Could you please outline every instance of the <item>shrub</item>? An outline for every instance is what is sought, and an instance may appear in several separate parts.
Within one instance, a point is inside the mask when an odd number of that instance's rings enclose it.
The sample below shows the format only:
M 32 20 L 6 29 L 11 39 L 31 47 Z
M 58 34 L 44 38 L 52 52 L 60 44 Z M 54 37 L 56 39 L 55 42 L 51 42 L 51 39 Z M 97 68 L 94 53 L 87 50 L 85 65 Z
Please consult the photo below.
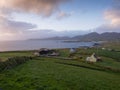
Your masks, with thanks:
M 7 70 L 5 69 L 10 69 L 24 63 L 32 59 L 32 57 L 23 56 L 21 57 L 15 57 L 7 58 L 9 59 L 4 62 L 0 62 L 0 71 Z

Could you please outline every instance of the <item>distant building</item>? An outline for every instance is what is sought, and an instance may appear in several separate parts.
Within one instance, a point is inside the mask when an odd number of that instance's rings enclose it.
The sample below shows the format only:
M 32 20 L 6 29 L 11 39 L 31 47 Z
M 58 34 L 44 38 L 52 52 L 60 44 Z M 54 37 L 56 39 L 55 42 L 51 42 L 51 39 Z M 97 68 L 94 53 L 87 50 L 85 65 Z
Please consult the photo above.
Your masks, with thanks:
M 106 48 L 102 48 L 102 50 L 106 50 Z
M 33 54 L 36 56 L 58 56 L 59 54 L 56 50 L 52 50 L 44 48 L 41 49 Z
M 101 57 L 97 57 L 95 53 L 94 52 L 91 56 L 86 58 L 86 61 L 89 62 L 93 62 L 102 61 Z
M 39 53 L 40 52 L 36 52 L 35 51 L 34 56 L 40 56 Z
M 70 53 L 75 53 L 76 51 L 76 49 L 75 48 L 71 48 L 70 51 Z
M 94 52 L 91 56 L 86 58 L 86 61 L 89 62 L 97 62 L 97 59 Z

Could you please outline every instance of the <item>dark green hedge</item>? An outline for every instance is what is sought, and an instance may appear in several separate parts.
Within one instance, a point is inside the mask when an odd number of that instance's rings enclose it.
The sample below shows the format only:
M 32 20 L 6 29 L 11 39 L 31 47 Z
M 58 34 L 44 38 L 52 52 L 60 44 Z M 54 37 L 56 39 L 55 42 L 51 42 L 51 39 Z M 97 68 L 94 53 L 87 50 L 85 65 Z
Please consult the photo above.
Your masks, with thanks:
M 0 62 L 0 71 L 1 71 L 5 70 L 10 69 L 24 63 L 32 59 L 32 57 L 23 56 L 21 57 L 17 57 L 7 58 L 9 59 L 4 62 Z

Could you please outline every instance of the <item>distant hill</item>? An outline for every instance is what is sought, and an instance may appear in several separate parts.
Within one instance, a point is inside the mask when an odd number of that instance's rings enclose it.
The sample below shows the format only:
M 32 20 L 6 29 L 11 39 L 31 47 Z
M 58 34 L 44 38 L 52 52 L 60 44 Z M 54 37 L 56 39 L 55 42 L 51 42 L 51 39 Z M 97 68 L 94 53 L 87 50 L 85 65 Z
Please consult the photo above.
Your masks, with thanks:
M 113 32 L 109 33 L 107 33 L 109 32 L 100 34 L 98 33 L 95 32 L 91 33 L 84 35 L 81 36 L 81 35 L 73 37 L 72 39 L 82 41 L 120 41 L 120 33 Z
M 99 33 L 93 32 L 93 33 L 90 33 L 85 35 L 79 35 L 71 38 L 70 37 L 51 37 L 51 38 L 45 38 L 45 39 L 42 39 L 42 40 L 69 40 L 69 41 L 72 40 L 73 41 L 73 40 L 77 40 L 77 41 L 120 41 L 120 33 L 116 33 L 116 32 L 106 32 L 106 33 L 99 34 Z M 32 39 L 32 40 L 39 40 L 39 39 Z M 41 39 L 40 40 L 41 40 Z
M 57 36 L 55 37 L 46 38 L 38 39 L 39 38 L 35 39 L 28 39 L 31 40 L 69 40 L 71 38 L 66 36 L 62 37 Z
M 55 36 L 57 37 L 46 38 L 46 40 L 69 40 L 70 38 L 71 37 L 63 36 L 65 37 L 61 37 Z

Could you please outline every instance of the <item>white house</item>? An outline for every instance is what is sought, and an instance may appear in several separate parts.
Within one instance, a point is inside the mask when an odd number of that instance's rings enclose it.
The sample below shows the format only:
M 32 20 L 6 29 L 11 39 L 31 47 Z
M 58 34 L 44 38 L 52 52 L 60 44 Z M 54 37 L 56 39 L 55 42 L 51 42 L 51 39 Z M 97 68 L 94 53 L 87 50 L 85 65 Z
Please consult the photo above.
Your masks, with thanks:
M 75 48 L 71 48 L 70 51 L 70 53 L 75 53 L 76 51 L 76 49 Z
M 91 56 L 86 58 L 86 61 L 89 62 L 97 62 L 97 59 L 94 52 Z

